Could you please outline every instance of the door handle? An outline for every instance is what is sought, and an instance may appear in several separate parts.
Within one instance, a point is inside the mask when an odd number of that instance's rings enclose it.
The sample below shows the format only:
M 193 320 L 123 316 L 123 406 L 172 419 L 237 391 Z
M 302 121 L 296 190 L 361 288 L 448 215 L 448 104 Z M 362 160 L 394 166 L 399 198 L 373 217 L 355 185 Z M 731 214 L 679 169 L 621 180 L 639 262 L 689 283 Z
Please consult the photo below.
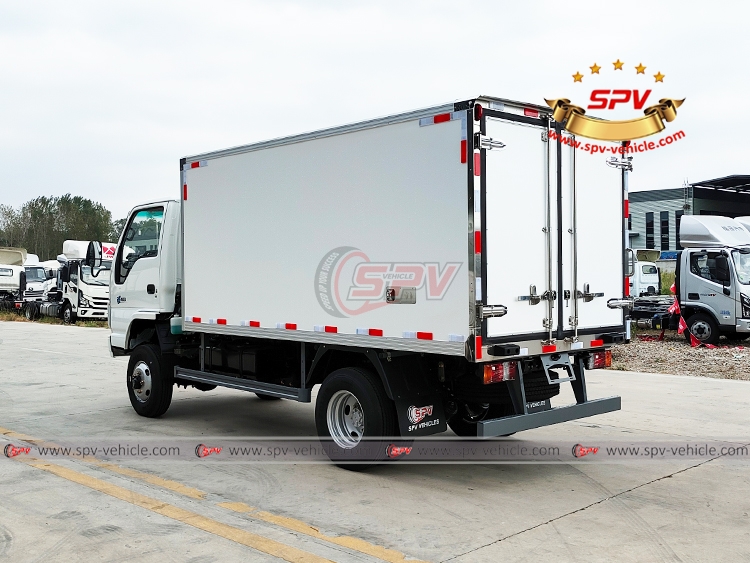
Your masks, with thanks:
M 152 295 L 155 294 L 156 289 L 154 284 L 148 284 L 147 287 L 147 293 Z

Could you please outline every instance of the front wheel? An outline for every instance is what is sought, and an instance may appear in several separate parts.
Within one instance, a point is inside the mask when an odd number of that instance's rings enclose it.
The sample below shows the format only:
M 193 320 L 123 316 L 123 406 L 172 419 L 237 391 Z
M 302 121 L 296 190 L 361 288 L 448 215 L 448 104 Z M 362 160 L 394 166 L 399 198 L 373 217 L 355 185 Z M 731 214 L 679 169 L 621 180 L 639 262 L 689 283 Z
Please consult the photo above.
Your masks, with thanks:
M 75 313 L 72 310 L 72 306 L 67 302 L 63 307 L 62 313 L 62 317 L 64 324 L 71 324 L 75 323 L 76 317 Z
M 713 317 L 704 313 L 696 313 L 687 320 L 689 335 L 686 331 L 685 336 L 688 342 L 690 342 L 690 334 L 696 337 L 702 344 L 717 344 L 720 334 L 718 325 Z
M 378 438 L 397 436 L 398 432 L 397 416 L 394 403 L 388 397 L 378 376 L 362 368 L 343 368 L 333 372 L 324 380 L 317 397 L 315 409 L 316 426 L 319 437 L 323 439 L 327 454 L 331 460 L 349 469 L 364 469 L 387 457 L 388 440 L 378 440 Z M 354 463 L 342 464 L 349 459 Z
M 128 366 L 127 385 L 131 405 L 138 414 L 145 417 L 154 418 L 161 416 L 167 411 L 171 403 L 173 387 L 173 362 L 165 357 L 157 346 L 150 343 L 138 345 L 131 354 Z

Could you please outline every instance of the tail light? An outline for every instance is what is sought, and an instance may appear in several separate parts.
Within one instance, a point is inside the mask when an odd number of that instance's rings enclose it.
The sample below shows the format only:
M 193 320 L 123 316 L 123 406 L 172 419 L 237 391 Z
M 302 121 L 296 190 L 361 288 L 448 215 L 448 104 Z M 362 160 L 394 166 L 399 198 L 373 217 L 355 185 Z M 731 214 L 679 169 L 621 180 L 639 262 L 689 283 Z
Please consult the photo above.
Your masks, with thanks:
M 516 379 L 517 371 L 517 362 L 504 362 L 484 365 L 484 384 L 488 384 Z
M 598 369 L 607 367 L 611 367 L 612 363 L 612 354 L 611 350 L 606 350 L 593 353 L 589 358 L 587 368 L 590 369 Z

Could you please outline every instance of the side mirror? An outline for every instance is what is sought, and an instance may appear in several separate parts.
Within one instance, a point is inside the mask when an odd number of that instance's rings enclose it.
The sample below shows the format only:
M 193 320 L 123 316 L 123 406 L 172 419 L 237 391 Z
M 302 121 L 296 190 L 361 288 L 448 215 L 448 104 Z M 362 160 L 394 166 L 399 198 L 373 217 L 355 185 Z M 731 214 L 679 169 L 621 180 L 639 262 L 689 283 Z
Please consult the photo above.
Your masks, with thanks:
M 69 282 L 69 266 L 66 264 L 59 269 L 60 280 L 65 283 Z
M 46 279 L 49 280 L 53 279 L 56 277 L 54 271 L 55 270 L 49 269 L 47 270 L 46 271 Z
M 728 260 L 727 256 L 721 255 L 716 257 L 715 264 L 715 274 L 717 279 L 726 285 L 731 280 L 730 271 Z
M 626 255 L 625 259 L 626 261 L 625 268 L 626 272 L 626 276 L 629 277 L 633 276 L 635 272 L 635 253 L 631 248 L 626 249 Z
M 27 283 L 26 280 L 26 275 L 25 271 L 21 271 L 20 274 L 20 281 L 19 288 L 21 296 L 22 298 L 23 294 L 26 290 Z
M 85 265 L 91 268 L 93 274 L 93 268 L 101 268 L 102 258 L 102 246 L 101 242 L 97 241 L 91 241 L 88 246 L 87 252 L 86 254 Z

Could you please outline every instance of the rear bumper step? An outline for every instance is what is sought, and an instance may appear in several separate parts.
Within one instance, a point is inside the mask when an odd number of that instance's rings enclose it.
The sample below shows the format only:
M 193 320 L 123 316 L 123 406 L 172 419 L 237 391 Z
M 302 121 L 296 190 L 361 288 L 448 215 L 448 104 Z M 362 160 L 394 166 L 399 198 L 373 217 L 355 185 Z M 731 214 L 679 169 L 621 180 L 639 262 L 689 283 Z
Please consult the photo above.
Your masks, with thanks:
M 176 366 L 174 376 L 179 379 L 204 383 L 279 397 L 304 402 L 311 402 L 311 389 L 291 387 L 250 380 L 219 374 L 177 367 Z
M 477 436 L 482 437 L 500 436 L 531 429 L 606 413 L 621 410 L 621 400 L 619 396 L 605 398 L 593 400 L 570 406 L 553 408 L 549 410 L 530 414 L 512 416 L 489 420 L 481 421 L 477 424 Z

